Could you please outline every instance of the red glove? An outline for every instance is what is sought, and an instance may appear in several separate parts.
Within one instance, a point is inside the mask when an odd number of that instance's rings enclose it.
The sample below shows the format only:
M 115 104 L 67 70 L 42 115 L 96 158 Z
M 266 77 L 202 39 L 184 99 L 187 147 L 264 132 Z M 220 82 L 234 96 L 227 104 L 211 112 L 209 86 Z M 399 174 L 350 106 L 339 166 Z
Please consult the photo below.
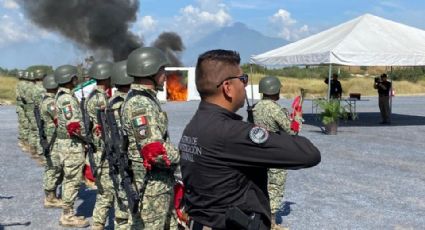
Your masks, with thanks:
M 81 126 L 79 122 L 72 122 L 67 125 L 67 131 L 69 136 L 72 136 L 77 134 L 78 136 L 81 132 Z
M 97 136 L 101 136 L 102 126 L 100 124 L 96 124 L 94 128 L 95 134 Z
M 84 175 L 87 180 L 94 182 L 95 180 L 95 179 L 92 173 L 90 165 L 87 165 L 87 163 L 84 167 Z
M 53 122 L 56 128 L 57 126 L 58 128 L 58 120 L 59 119 L 55 118 L 54 117 Z
M 158 142 L 154 142 L 148 144 L 143 147 L 141 151 L 141 155 L 143 159 L 143 163 L 144 167 L 148 170 L 151 170 L 153 164 L 157 163 L 156 162 L 156 158 L 160 155 L 162 155 L 163 160 L 164 160 L 167 167 L 169 167 L 171 163 L 170 162 L 168 158 L 166 150 L 162 144 L 163 143 Z
M 300 130 L 300 125 L 298 121 L 294 120 L 291 121 L 291 127 L 290 125 L 291 130 L 295 132 L 299 132 Z
M 184 185 L 180 182 L 179 182 L 174 185 L 174 206 L 178 220 L 179 223 L 181 224 L 185 223 L 186 225 L 188 221 L 188 217 L 186 213 L 185 214 L 182 206 L 183 206 L 182 202 L 184 194 Z

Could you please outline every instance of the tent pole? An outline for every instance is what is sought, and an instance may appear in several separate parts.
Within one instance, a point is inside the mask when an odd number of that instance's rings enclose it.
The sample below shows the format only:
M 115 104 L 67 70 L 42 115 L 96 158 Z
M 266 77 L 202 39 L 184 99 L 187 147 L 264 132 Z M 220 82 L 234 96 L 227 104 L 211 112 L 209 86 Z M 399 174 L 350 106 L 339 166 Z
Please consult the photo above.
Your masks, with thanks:
M 327 98 L 329 102 L 330 99 L 331 83 L 332 65 L 331 62 L 330 64 L 329 62 L 329 66 L 328 81 L 328 89 Z
M 393 89 L 393 81 L 391 77 L 389 77 L 390 79 L 391 84 L 390 93 L 390 99 L 389 97 L 390 103 L 388 104 L 390 104 L 389 108 L 390 112 L 390 119 L 391 121 L 392 111 L 392 105 Z M 393 66 L 391 66 L 390 69 L 390 74 L 391 72 L 390 76 L 392 76 L 393 72 Z
M 251 103 L 253 106 L 254 102 L 254 95 L 253 88 L 254 90 L 253 83 L 253 70 L 252 63 L 250 63 L 250 73 L 252 77 L 250 78 L 251 86 Z

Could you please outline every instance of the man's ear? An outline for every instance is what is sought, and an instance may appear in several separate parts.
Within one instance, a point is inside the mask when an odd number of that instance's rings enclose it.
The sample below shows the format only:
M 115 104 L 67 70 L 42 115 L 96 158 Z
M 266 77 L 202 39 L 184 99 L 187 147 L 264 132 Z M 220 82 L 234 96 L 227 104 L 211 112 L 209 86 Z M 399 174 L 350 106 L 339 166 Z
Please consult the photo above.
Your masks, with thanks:
M 231 100 L 231 98 L 233 98 L 234 91 L 233 87 L 229 81 L 225 81 L 223 82 L 222 91 L 226 99 Z

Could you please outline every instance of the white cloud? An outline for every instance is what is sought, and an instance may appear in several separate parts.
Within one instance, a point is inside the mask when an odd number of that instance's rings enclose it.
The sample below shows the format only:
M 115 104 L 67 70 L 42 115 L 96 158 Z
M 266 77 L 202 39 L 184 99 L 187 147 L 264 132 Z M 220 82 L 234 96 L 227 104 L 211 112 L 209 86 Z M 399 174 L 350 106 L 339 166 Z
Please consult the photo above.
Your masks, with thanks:
M 16 22 L 8 15 L 3 15 L 0 20 L 0 24 L 2 25 L 0 28 L 0 34 L 3 36 L 0 36 L 0 47 L 2 47 L 10 43 L 17 42 L 28 41 L 32 39 L 32 36 L 27 33 L 28 32 L 24 31 L 24 28 L 19 25 L 20 24 Z
M 152 16 L 145 16 L 141 18 L 139 22 L 139 26 L 140 26 L 142 31 L 153 31 L 156 27 L 158 23 L 157 22 Z
M 221 27 L 222 27 L 232 24 L 232 18 L 228 11 L 228 7 L 223 3 L 219 0 L 214 0 L 210 1 L 204 0 L 198 0 L 196 5 L 188 5 L 180 10 L 179 15 L 175 16 L 174 24 L 174 28 L 185 28 L 182 30 L 176 31 L 182 36 L 184 41 L 192 42 Z
M 289 26 L 295 24 L 297 21 L 292 18 L 291 17 L 291 13 L 283 9 L 279 9 L 278 12 L 277 12 L 271 17 L 271 21 L 275 23 L 280 23 L 286 26 Z
M 55 35 L 43 29 L 38 28 L 33 24 L 24 18 L 20 16 L 20 13 L 12 13 L 10 14 L 4 14 L 0 19 L 0 34 L 3 36 L 0 36 L 0 47 L 6 46 L 12 43 L 27 42 L 31 42 L 36 41 L 40 39 L 45 39 L 54 40 L 59 39 Z
M 2 0 L 2 4 L 4 8 L 9 9 L 18 9 L 19 7 L 19 6 L 15 0 Z
M 287 11 L 284 9 L 279 9 L 276 13 L 269 18 L 270 22 L 271 22 L 273 27 L 277 29 L 277 36 L 289 41 L 294 41 L 309 35 L 310 31 L 308 25 L 304 25 L 300 27 L 296 26 L 298 24 L 296 19 L 292 18 L 291 13 Z

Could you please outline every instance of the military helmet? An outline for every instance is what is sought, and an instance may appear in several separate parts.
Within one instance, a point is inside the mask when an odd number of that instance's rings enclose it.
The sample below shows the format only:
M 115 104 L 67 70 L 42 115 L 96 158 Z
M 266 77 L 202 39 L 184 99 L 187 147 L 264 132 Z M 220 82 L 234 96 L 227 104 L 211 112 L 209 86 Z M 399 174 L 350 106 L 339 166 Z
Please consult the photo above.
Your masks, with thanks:
M 111 80 L 111 84 L 114 85 L 128 85 L 134 82 L 134 78 L 129 76 L 127 73 L 127 61 L 125 60 L 126 61 L 117 62 L 113 64 Z
M 29 72 L 27 71 L 25 71 L 23 77 L 23 79 L 28 80 L 29 80 Z
M 71 82 L 72 78 L 77 75 L 78 72 L 77 67 L 70 65 L 61 65 L 63 66 L 59 66 L 54 72 L 55 82 L 58 84 L 65 84 Z
M 56 83 L 55 78 L 53 74 L 50 74 L 45 77 L 44 76 L 43 82 L 43 86 L 44 88 L 49 90 L 50 89 L 54 89 L 58 88 L 58 84 Z
M 159 49 L 154 47 L 142 47 L 137 49 L 130 53 L 128 57 L 127 64 L 127 74 L 134 77 L 148 77 L 156 74 L 162 66 L 165 66 L 169 64 L 167 58 L 163 52 Z
M 46 72 L 42 69 L 36 69 L 34 73 L 34 80 L 41 80 L 46 76 Z
M 105 80 L 110 78 L 111 77 L 112 67 L 113 64 L 111 62 L 105 61 L 98 61 L 100 62 L 95 62 L 91 67 L 89 73 L 90 77 L 97 80 Z
M 18 70 L 17 75 L 18 79 L 24 79 L 24 71 L 20 70 Z
M 259 83 L 259 93 L 262 93 L 268 95 L 274 95 L 279 93 L 280 91 L 281 86 L 282 86 L 280 81 L 277 77 L 273 76 L 267 76 L 263 78 L 262 78 Z
M 35 76 L 34 72 L 29 72 L 28 79 L 28 80 L 33 81 L 35 80 Z

